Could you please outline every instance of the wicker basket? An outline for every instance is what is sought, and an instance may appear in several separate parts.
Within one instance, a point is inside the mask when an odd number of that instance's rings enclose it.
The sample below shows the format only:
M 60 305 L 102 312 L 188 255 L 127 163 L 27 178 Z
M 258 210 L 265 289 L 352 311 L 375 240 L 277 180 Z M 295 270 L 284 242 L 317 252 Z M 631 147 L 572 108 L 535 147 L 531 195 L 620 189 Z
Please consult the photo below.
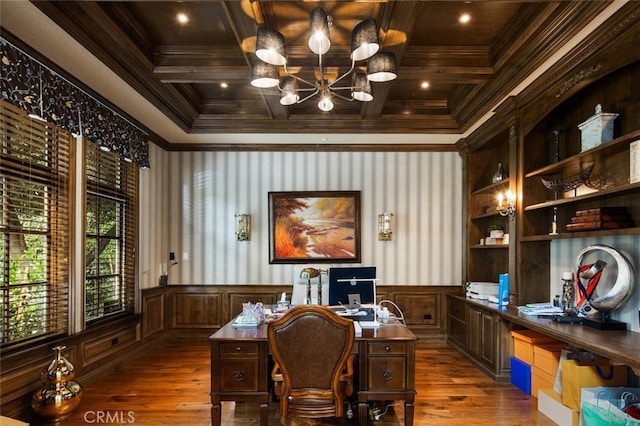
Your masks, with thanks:
M 593 169 L 594 165 L 591 165 L 575 174 L 565 178 L 554 175 L 545 175 L 540 177 L 544 186 L 551 190 L 558 192 L 566 192 L 577 189 L 587 181 Z

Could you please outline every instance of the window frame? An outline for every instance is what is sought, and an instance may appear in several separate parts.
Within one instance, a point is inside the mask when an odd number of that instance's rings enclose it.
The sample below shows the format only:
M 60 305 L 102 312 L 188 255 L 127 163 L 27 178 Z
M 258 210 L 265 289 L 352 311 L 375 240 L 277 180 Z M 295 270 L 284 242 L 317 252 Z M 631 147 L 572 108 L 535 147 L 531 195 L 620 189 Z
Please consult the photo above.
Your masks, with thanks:
M 84 195 L 82 201 L 84 208 L 82 245 L 84 254 L 82 280 L 83 278 L 83 320 L 86 327 L 126 315 L 134 314 L 136 307 L 137 279 L 136 275 L 137 267 L 138 199 L 138 167 L 117 154 L 100 148 L 100 146 L 84 139 Z M 88 229 L 87 220 L 90 215 L 90 197 L 100 200 L 108 200 L 117 204 L 119 213 L 118 220 L 118 231 L 114 237 Z M 101 238 L 118 242 L 118 260 L 119 270 L 112 273 L 100 273 L 100 251 L 93 258 L 97 263 L 96 274 L 89 275 L 87 265 L 89 252 L 88 247 L 89 239 L 99 242 Z M 98 294 L 93 297 L 97 302 L 93 310 L 89 308 L 89 280 L 98 283 L 95 287 L 99 293 L 100 287 L 99 282 L 105 278 L 117 279 L 116 288 L 120 293 L 116 305 L 105 305 L 110 301 Z M 90 163 L 95 166 L 90 168 Z M 96 222 L 98 226 L 99 218 Z
M 70 304 L 70 227 L 72 216 L 70 209 L 72 196 L 70 175 L 72 171 L 72 137 L 70 132 L 36 118 L 30 117 L 27 113 L 3 100 L 0 109 L 1 132 L 0 137 L 0 156 L 3 160 L 0 169 L 0 198 L 3 204 L 3 216 L 0 220 L 1 247 L 3 269 L 0 281 L 0 303 L 2 320 L 0 336 L 0 347 L 5 348 L 21 347 L 69 333 Z M 36 263 L 42 263 L 39 279 L 34 281 L 28 276 L 24 282 L 12 282 L 11 275 L 12 263 L 16 262 L 15 253 L 11 254 L 12 234 L 15 246 L 17 236 L 39 236 L 45 239 L 42 249 L 45 255 Z M 47 225 L 39 229 L 24 229 L 23 224 L 17 216 L 20 210 L 30 212 L 32 217 L 37 217 L 39 203 L 41 207 L 40 221 Z M 36 324 L 31 327 L 31 335 L 19 332 L 19 322 L 24 312 L 31 313 Z M 12 303 L 11 294 L 13 290 L 33 288 L 37 286 L 42 289 L 21 293 L 22 301 Z M 27 258 L 28 246 L 24 237 L 24 250 L 21 256 Z M 13 220 L 7 210 L 13 210 L 16 216 Z M 13 190 L 18 190 L 18 196 L 10 196 Z M 10 337 L 9 333 L 18 333 L 19 336 Z M 43 290 L 44 296 L 38 295 Z

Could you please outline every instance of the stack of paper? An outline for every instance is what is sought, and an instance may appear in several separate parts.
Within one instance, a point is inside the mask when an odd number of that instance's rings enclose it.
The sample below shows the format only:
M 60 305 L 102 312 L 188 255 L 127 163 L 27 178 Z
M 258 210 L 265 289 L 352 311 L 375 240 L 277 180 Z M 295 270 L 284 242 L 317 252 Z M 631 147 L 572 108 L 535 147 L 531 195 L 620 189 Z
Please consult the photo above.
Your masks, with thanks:
M 519 312 L 526 315 L 539 316 L 553 316 L 558 315 L 563 313 L 562 309 L 549 303 L 533 303 L 522 306 L 519 306 L 518 309 Z

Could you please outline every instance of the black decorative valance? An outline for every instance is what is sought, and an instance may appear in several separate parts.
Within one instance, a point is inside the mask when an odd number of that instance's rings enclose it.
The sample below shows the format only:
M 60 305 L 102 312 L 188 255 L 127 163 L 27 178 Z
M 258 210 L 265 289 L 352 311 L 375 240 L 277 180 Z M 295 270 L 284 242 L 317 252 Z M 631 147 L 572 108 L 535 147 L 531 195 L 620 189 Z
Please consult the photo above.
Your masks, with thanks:
M 110 150 L 119 154 L 128 161 L 132 161 L 144 168 L 149 168 L 148 134 L 141 130 L 121 115 L 116 112 L 10 43 L 0 36 L 1 70 L 0 79 L 2 98 L 28 112 L 75 134 L 81 134 L 89 140 L 99 145 L 106 150 Z

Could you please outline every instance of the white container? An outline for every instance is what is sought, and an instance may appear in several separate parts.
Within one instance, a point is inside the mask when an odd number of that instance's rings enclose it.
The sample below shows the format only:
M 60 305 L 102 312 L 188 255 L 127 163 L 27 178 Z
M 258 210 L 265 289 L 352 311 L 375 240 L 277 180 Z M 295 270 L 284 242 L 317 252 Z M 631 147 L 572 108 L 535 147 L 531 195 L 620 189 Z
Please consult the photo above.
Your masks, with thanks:
M 581 132 L 581 151 L 585 151 L 596 147 L 601 144 L 613 140 L 614 120 L 620 115 L 615 113 L 602 113 L 601 105 L 597 104 L 595 111 L 595 114 L 578 126 Z
M 503 238 L 504 234 L 504 231 L 502 230 L 491 230 L 490 233 L 490 237 L 496 239 L 498 239 Z

